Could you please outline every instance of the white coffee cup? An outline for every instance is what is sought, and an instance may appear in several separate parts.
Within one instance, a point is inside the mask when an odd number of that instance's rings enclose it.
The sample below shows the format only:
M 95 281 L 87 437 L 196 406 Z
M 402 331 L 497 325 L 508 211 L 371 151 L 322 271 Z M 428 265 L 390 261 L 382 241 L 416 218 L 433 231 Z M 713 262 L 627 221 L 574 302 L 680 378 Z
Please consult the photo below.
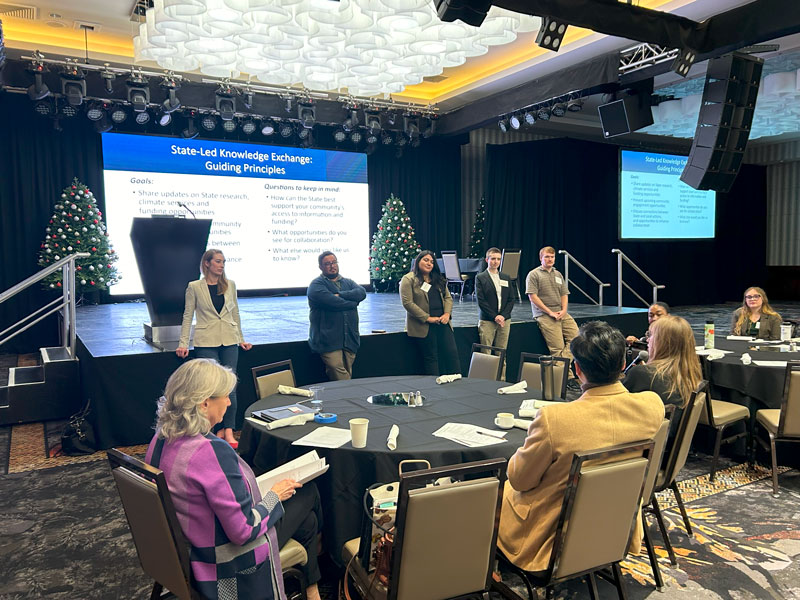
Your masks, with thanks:
M 502 412 L 498 413 L 493 423 L 498 427 L 504 429 L 509 429 L 513 428 L 514 424 L 514 415 L 511 413 Z
M 369 420 L 366 418 L 355 418 L 349 420 L 351 435 L 352 446 L 355 448 L 363 448 L 366 446 Z

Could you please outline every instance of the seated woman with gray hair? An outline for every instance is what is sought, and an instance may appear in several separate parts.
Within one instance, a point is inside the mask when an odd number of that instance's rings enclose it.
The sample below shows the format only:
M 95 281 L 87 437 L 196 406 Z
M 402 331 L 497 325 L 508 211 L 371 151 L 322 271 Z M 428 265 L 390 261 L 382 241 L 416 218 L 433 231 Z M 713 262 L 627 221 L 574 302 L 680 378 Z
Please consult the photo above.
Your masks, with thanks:
M 237 380 L 231 370 L 210 359 L 194 359 L 180 366 L 169 379 L 158 405 L 156 433 L 148 448 L 145 461 L 164 472 L 182 530 L 190 544 L 191 566 L 195 588 L 207 599 L 285 599 L 279 554 L 280 547 L 292 536 L 306 548 L 309 561 L 304 568 L 308 584 L 307 597 L 311 600 L 320 600 L 316 581 L 321 578 L 317 562 L 317 537 L 322 521 L 319 493 L 313 483 L 304 486 L 290 479 L 279 481 L 263 498 L 251 469 L 225 440 L 210 433 L 211 428 L 221 421 L 230 402 L 229 395 Z

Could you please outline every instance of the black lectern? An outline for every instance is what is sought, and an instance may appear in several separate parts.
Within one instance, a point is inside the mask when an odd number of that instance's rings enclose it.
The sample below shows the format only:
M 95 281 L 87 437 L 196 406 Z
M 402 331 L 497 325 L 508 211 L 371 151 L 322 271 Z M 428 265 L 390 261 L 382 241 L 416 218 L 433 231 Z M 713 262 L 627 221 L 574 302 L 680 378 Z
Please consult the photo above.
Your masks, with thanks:
M 207 219 L 161 218 L 134 218 L 131 231 L 131 238 L 151 322 L 144 325 L 146 339 L 162 348 L 164 343 L 178 342 L 184 307 L 185 290 L 189 282 L 198 278 L 200 259 L 206 247 L 212 221 Z

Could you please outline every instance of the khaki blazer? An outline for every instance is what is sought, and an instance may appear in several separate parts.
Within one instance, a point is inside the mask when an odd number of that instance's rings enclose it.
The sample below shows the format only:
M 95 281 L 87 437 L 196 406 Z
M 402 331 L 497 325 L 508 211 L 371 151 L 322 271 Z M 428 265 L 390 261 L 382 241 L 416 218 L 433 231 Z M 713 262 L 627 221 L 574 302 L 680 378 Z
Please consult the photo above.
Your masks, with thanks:
M 427 320 L 430 316 L 428 294 L 422 290 L 420 281 L 413 272 L 408 272 L 400 281 L 400 293 L 402 304 L 406 311 L 406 330 L 409 337 L 423 338 L 427 336 L 429 328 Z M 453 300 L 449 291 L 445 285 L 444 290 L 441 294 L 444 311 L 452 316 Z M 452 329 L 452 319 L 448 324 Z
M 498 536 L 498 546 L 514 565 L 529 571 L 543 571 L 548 568 L 559 514 L 561 509 L 574 452 L 599 449 L 619 444 L 652 439 L 664 419 L 664 404 L 655 392 L 629 393 L 620 382 L 588 389 L 582 396 L 573 402 L 546 406 L 540 410 L 528 430 L 526 440 L 509 461 Z M 642 538 L 641 519 L 637 516 L 630 551 L 639 553 Z
M 205 278 L 190 282 L 186 289 L 185 303 L 179 347 L 188 347 L 192 320 L 196 314 L 196 323 L 193 342 L 195 347 L 211 347 L 236 345 L 244 342 L 241 326 L 235 285 L 232 280 L 228 280 L 228 286 L 224 296 L 225 300 L 222 310 L 218 314 L 213 305 Z
M 767 315 L 762 313 L 760 320 L 760 326 L 757 338 L 765 340 L 780 340 L 780 329 L 782 321 L 780 314 Z M 735 334 L 736 325 L 743 309 L 740 307 L 733 312 L 731 323 L 731 334 Z

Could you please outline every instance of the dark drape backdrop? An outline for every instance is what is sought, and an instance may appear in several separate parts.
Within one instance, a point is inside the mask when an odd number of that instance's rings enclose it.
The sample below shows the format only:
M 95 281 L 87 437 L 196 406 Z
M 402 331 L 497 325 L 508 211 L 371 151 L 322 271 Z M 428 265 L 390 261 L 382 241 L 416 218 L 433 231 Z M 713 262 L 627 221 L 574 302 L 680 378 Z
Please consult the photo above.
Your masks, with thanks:
M 61 119 L 62 131 L 55 131 L 52 120 L 36 117 L 28 96 L 6 93 L 0 95 L 0 131 L 2 135 L 0 146 L 0 246 L 4 263 L 0 270 L 0 291 L 5 290 L 38 271 L 38 253 L 53 206 L 63 189 L 76 176 L 98 195 L 102 210 L 102 167 L 100 137 L 84 118 Z M 0 331 L 44 304 L 56 295 L 36 285 L 14 299 L 0 305 Z M 28 352 L 45 345 L 58 343 L 55 315 L 0 348 L 0 352 Z
M 618 235 L 619 150 L 616 146 L 566 139 L 487 146 L 486 203 L 487 209 L 487 243 L 501 247 L 523 249 L 520 279 L 538 264 L 538 250 L 545 245 L 567 250 L 603 281 L 613 285 L 605 291 L 604 304 L 616 304 L 616 255 L 611 254 L 611 248 L 619 248 L 657 282 L 668 286 L 659 293 L 659 298 L 676 305 L 713 303 L 740 299 L 746 286 L 760 285 L 766 278 L 766 171 L 764 167 L 744 165 L 730 193 L 717 195 L 716 238 L 704 241 L 619 242 Z M 651 288 L 629 267 L 624 267 L 622 276 L 645 300 L 652 297 Z M 575 267 L 570 273 L 584 290 L 597 297 L 597 285 L 586 280 Z M 639 306 L 640 302 L 626 290 L 622 300 L 625 306 Z M 580 293 L 573 290 L 571 302 L 589 302 Z M 557 256 L 556 267 L 562 269 L 563 259 Z
M 458 250 L 460 246 L 460 152 L 462 137 L 443 141 L 425 140 L 420 147 L 406 152 L 399 160 L 393 151 L 376 153 L 368 157 L 368 171 L 371 225 L 373 234 L 381 215 L 381 208 L 391 192 L 402 200 L 415 230 L 417 239 L 423 248 L 438 252 L 442 250 Z

